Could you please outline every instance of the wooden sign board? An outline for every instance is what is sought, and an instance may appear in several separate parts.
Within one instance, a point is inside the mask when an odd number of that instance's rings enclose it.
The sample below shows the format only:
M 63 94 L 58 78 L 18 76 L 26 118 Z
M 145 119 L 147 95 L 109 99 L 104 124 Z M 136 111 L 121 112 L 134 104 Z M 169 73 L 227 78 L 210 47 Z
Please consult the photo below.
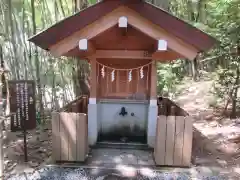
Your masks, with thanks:
M 23 120 L 25 123 L 25 130 L 30 130 L 36 128 L 36 117 L 35 96 L 35 82 L 32 80 L 16 80 L 14 81 L 9 81 L 9 86 L 10 106 L 10 113 L 14 115 L 11 116 L 11 131 L 19 131 L 23 130 Z

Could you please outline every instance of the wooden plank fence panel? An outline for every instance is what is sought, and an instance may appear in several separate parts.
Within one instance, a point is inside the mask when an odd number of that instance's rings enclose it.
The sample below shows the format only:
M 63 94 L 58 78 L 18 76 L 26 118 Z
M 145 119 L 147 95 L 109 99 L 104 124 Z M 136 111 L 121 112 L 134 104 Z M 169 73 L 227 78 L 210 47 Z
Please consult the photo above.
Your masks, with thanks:
M 80 132 L 77 135 L 77 161 L 84 161 L 86 157 L 87 151 L 87 145 L 88 147 L 87 138 L 87 118 L 86 114 L 77 114 L 78 118 L 77 119 L 77 132 Z
M 85 123 L 85 140 L 86 148 L 85 146 L 86 154 L 90 153 L 89 152 L 89 148 L 88 139 L 88 118 L 87 114 L 83 114 L 85 121 L 84 125 Z
M 187 117 L 181 116 L 159 116 L 158 118 L 156 138 L 156 145 L 154 149 L 154 155 L 155 161 L 157 165 L 180 166 L 189 166 L 191 165 L 192 143 L 193 134 L 192 121 L 192 117 L 188 116 Z
M 177 166 L 181 166 L 182 164 L 182 160 L 183 146 L 184 130 L 185 117 L 183 116 L 176 116 L 176 126 L 175 139 L 174 156 L 174 165 Z
M 68 161 L 68 140 L 69 136 L 67 130 L 67 124 L 66 126 L 67 122 L 66 120 L 68 117 L 68 113 L 63 113 L 62 111 L 60 114 L 60 131 L 61 147 L 61 161 Z
M 77 131 L 76 127 L 77 129 L 76 122 L 78 117 L 76 113 L 68 113 L 67 126 L 67 130 L 69 135 L 68 142 L 68 160 L 71 161 L 76 161 L 77 157 L 77 141 L 76 139 L 77 135 Z
M 62 160 L 61 159 L 61 150 L 60 152 L 61 147 L 60 134 L 59 135 L 60 125 L 60 114 L 57 112 L 52 112 L 52 154 L 53 160 L 58 161 Z
M 175 116 L 168 116 L 167 119 L 167 131 L 166 135 L 167 133 L 166 140 L 166 149 L 165 164 L 168 165 L 173 165 L 173 159 L 174 149 L 175 127 Z
M 190 166 L 191 162 L 192 146 L 193 130 L 192 125 L 193 121 L 192 123 L 192 117 L 188 116 L 189 117 L 185 117 L 185 121 L 184 136 L 183 153 L 183 158 L 182 165 L 185 166 Z
M 165 116 L 160 116 L 158 117 L 157 128 L 157 132 L 158 132 L 156 136 L 156 143 L 154 151 L 155 159 L 156 163 L 159 165 L 165 165 L 165 153 L 166 135 L 167 119 L 167 117 Z
M 53 112 L 52 115 L 52 137 L 53 143 L 52 141 L 53 148 L 52 146 L 53 152 L 53 159 L 56 161 L 84 161 L 88 152 L 88 135 L 87 128 L 88 130 L 87 119 L 87 115 L 85 114 L 74 113 L 60 112 Z

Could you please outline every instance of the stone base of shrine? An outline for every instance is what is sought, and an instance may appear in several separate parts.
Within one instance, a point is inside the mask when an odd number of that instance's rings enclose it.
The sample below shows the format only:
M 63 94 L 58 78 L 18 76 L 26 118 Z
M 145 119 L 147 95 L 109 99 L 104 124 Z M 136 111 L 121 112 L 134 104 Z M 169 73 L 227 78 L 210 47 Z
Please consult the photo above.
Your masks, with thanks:
M 97 141 L 98 133 L 99 129 L 97 112 L 97 104 L 89 104 L 88 107 L 88 141 L 89 145 L 95 145 Z
M 98 140 L 98 136 L 99 136 L 101 130 L 101 126 L 98 113 L 100 113 L 98 109 L 99 106 L 100 108 L 100 105 L 96 104 L 89 104 L 88 107 L 88 142 L 90 146 L 92 146 L 96 144 Z M 148 146 L 153 148 L 155 143 L 156 131 L 158 109 L 156 105 L 150 104 L 148 108 L 147 123 L 146 129 L 147 139 L 147 144 Z
M 148 146 L 154 148 L 155 143 L 156 131 L 157 121 L 158 113 L 158 109 L 157 105 L 152 105 L 150 104 L 148 112 L 148 118 L 147 135 L 147 142 Z

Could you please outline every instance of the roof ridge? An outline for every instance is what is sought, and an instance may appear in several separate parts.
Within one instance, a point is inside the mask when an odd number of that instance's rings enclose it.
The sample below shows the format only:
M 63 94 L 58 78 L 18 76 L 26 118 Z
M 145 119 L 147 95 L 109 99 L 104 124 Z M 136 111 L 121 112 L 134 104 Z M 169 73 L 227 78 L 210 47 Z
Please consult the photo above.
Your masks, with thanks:
M 46 28 L 40 31 L 36 34 L 28 38 L 28 41 L 32 41 L 30 40 L 34 39 L 35 36 L 37 36 L 45 31 L 49 30 L 48 29 L 52 28 L 65 21 L 73 17 L 78 15 L 84 11 L 88 10 L 88 9 L 98 5 L 105 2 L 103 1 L 105 0 L 101 1 L 100 1 L 94 4 L 91 4 L 91 5 L 76 12 L 75 12 L 72 14 L 66 17 L 65 17 L 62 19 L 53 24 Z
M 204 51 L 210 49 L 216 43 L 215 39 L 194 26 L 175 16 L 169 12 L 150 3 L 142 0 L 103 0 L 68 17 L 60 21 L 48 28 L 38 33 L 30 38 L 29 37 L 29 41 L 33 42 L 37 45 L 44 49 L 48 50 L 49 47 L 76 32 L 87 26 L 95 21 L 111 12 L 120 6 L 125 5 L 153 23 L 167 31 L 185 42 L 194 46 L 200 51 Z M 139 3 L 133 3 L 137 1 Z

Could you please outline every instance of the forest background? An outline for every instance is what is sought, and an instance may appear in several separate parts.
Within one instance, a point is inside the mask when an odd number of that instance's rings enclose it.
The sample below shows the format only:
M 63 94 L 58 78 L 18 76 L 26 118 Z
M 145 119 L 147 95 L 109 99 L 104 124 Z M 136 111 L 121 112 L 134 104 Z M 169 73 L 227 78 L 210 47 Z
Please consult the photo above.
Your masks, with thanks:
M 0 5 L 0 52 L 1 66 L 9 69 L 8 79 L 13 80 L 35 80 L 37 85 L 37 94 L 38 110 L 42 113 L 48 110 L 58 109 L 77 97 L 82 94 L 87 94 L 89 90 L 88 78 L 89 76 L 89 65 L 83 60 L 64 58 L 55 58 L 47 52 L 40 49 L 28 41 L 29 37 L 49 27 L 59 21 L 97 2 L 96 0 L 1 0 Z M 219 41 L 211 51 L 205 54 L 200 54 L 194 61 L 190 61 L 182 59 L 166 64 L 158 64 L 158 94 L 173 97 L 177 91 L 177 85 L 181 83 L 185 77 L 191 77 L 196 81 L 206 77 L 213 80 L 214 94 L 216 99 L 215 106 L 220 102 L 224 103 L 225 109 L 231 106 L 231 117 L 236 117 L 236 113 L 239 106 L 240 70 L 240 0 L 150 0 L 148 2 L 160 7 L 216 38 Z

